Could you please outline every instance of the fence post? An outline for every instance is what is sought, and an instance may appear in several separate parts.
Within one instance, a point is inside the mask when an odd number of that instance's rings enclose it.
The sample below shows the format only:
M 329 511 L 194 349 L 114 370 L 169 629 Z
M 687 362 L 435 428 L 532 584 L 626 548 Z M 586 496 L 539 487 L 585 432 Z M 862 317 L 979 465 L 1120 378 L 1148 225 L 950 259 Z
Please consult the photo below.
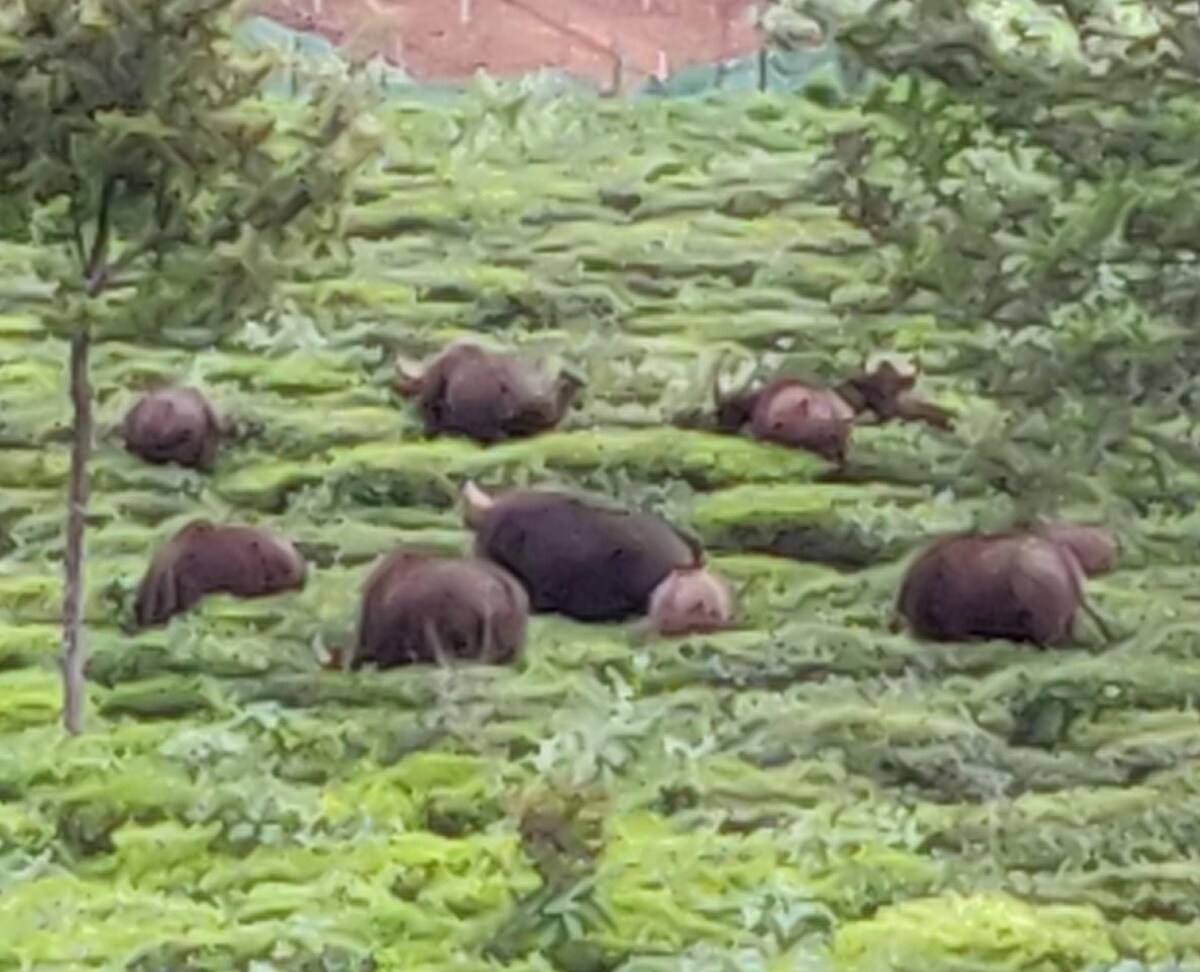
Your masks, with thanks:
M 297 66 L 299 58 L 299 41 L 297 35 L 293 34 L 289 40 L 289 51 L 288 64 L 289 84 L 290 94 L 293 99 L 297 98 L 299 94 L 299 80 L 297 76 Z
M 765 43 L 760 46 L 758 53 L 758 88 L 760 92 L 767 92 L 768 83 L 769 49 Z
M 610 94 L 613 96 L 619 95 L 623 89 L 623 85 L 625 62 L 625 57 L 623 49 L 619 43 L 612 44 L 612 52 L 614 56 L 612 82 Z
M 460 0 L 460 22 L 465 25 L 470 22 L 472 15 L 472 0 Z

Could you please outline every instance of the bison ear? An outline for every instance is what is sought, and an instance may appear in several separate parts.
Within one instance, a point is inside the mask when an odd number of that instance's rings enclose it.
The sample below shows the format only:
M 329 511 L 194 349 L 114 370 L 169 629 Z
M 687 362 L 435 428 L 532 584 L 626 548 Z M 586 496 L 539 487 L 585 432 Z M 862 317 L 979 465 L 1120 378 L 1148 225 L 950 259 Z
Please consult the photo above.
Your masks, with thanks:
M 482 525 L 482 521 L 495 504 L 495 499 L 484 491 L 472 480 L 468 480 L 462 489 L 462 496 L 464 503 L 464 522 L 470 529 L 476 529 Z

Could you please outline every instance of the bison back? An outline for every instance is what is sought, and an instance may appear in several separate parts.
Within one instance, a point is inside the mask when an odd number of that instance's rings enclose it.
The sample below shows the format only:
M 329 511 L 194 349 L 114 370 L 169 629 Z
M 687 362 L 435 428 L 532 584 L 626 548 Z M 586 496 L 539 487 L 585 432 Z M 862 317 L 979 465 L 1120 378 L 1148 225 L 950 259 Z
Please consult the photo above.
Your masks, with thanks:
M 292 545 L 284 539 L 259 528 L 235 526 L 225 528 L 207 541 L 213 549 L 212 557 L 215 562 L 212 566 L 214 576 L 212 592 L 221 591 L 243 597 L 257 597 L 277 593 L 300 585 L 304 578 L 304 564 Z M 226 566 L 222 572 L 221 565 L 223 560 Z
M 530 493 L 502 499 L 485 518 L 476 538 L 479 551 L 508 570 L 526 587 L 533 611 L 556 612 L 582 621 L 620 621 L 646 612 L 652 591 L 673 569 L 699 565 L 698 553 L 675 531 L 660 518 L 641 512 L 612 509 L 574 497 L 549 493 Z

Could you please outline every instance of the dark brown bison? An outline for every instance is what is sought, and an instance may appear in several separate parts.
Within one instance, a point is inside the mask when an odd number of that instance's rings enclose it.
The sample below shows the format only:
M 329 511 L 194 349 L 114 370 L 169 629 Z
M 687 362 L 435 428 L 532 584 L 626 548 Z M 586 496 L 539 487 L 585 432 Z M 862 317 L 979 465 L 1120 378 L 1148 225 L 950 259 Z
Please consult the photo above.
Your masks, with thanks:
M 398 367 L 394 387 L 399 396 L 416 402 L 427 434 L 451 433 L 465 436 L 485 444 L 507 439 L 527 437 L 553 428 L 560 422 L 584 381 L 566 370 L 552 380 L 515 355 L 490 352 L 469 341 L 451 343 L 415 376 L 408 376 Z
M 870 411 L 881 421 L 895 420 L 922 421 L 940 428 L 950 428 L 952 417 L 949 412 L 912 396 L 911 391 L 917 377 L 917 371 L 903 372 L 886 362 L 880 366 L 860 372 L 834 388 L 816 386 L 792 377 L 777 377 L 756 390 L 746 389 L 729 394 L 722 394 L 715 374 L 713 384 L 717 428 L 722 432 L 735 433 L 747 428 L 755 439 L 806 449 L 830 461 L 844 462 L 850 433 L 859 416 Z
M 520 489 L 493 498 L 469 482 L 464 490 L 466 524 L 476 533 L 476 552 L 503 566 L 525 586 L 534 612 L 552 612 L 586 622 L 620 621 L 649 614 L 650 625 L 665 635 L 709 631 L 728 626 L 734 609 L 728 586 L 705 568 L 702 547 L 653 514 L 617 508 L 597 499 L 552 490 Z
M 306 564 L 291 542 L 285 538 L 258 527 L 217 525 L 200 518 L 184 525 L 155 556 L 137 591 L 134 609 L 134 630 L 164 625 L 175 615 L 187 611 L 208 594 L 225 593 L 242 598 L 255 598 L 303 588 L 306 582 Z
M 1043 647 L 1060 644 L 1072 638 L 1077 610 L 1088 610 L 1107 637 L 1105 626 L 1086 603 L 1083 587 L 1086 577 L 1115 566 L 1115 543 L 1101 529 L 1067 524 L 1040 524 L 1032 527 L 992 533 L 964 533 L 938 539 L 914 560 L 906 572 L 895 607 L 918 637 L 936 641 L 964 641 L 996 638 L 1034 644 Z
M 494 563 L 474 558 L 451 559 L 418 549 L 402 549 L 385 557 L 372 571 L 364 586 L 356 648 L 349 667 L 356 670 L 371 662 L 381 669 L 411 664 L 471 660 L 500 664 L 514 661 L 523 649 L 529 613 L 529 597 L 514 577 Z
M 188 387 L 169 386 L 146 391 L 126 414 L 123 423 L 123 435 L 126 450 L 144 460 L 156 464 L 174 463 L 186 467 L 204 470 L 211 468 L 223 433 L 222 422 L 211 405 L 198 390 Z

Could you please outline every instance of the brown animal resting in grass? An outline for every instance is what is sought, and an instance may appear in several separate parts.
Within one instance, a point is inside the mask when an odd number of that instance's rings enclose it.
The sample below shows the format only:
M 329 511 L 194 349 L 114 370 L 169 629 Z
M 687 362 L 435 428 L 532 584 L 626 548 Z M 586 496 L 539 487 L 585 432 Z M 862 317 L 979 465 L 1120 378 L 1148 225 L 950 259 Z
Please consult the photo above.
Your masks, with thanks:
M 469 341 L 460 341 L 450 345 L 437 355 L 415 376 L 405 375 L 398 366 L 394 387 L 400 397 L 416 401 L 427 434 L 454 433 L 485 443 L 530 436 L 554 428 L 560 422 L 584 382 L 576 376 L 565 371 L 552 381 L 515 355 L 490 352 Z
M 214 409 L 198 390 L 188 387 L 169 386 L 148 390 L 126 413 L 123 424 L 123 435 L 126 450 L 144 460 L 156 464 L 174 463 L 181 466 L 206 470 L 210 468 L 215 458 L 223 431 L 221 422 Z
M 702 547 L 653 514 L 616 508 L 597 499 L 544 489 L 517 489 L 494 498 L 469 482 L 464 490 L 466 524 L 476 533 L 476 551 L 504 567 L 526 587 L 534 612 L 552 612 L 587 622 L 616 622 L 644 615 L 655 632 L 672 635 L 720 630 L 731 625 L 734 609 L 733 596 L 726 582 L 705 568 Z
M 134 630 L 164 625 L 175 615 L 188 610 L 208 594 L 223 593 L 242 598 L 255 598 L 303 588 L 306 582 L 306 564 L 291 542 L 283 537 L 258 527 L 216 525 L 205 519 L 197 519 L 186 525 L 156 554 L 139 586 L 134 607 Z
M 354 671 L 371 662 L 381 669 L 418 663 L 448 663 L 464 659 L 499 664 L 515 661 L 523 649 L 529 613 L 529 597 L 516 579 L 496 564 L 475 558 L 451 559 L 411 547 L 389 554 L 374 568 L 364 585 L 356 647 L 349 666 Z
M 713 385 L 717 429 L 733 434 L 747 427 L 755 439 L 806 449 L 830 461 L 843 462 L 851 430 L 860 415 L 870 411 L 881 421 L 895 420 L 920 421 L 946 430 L 952 426 L 952 413 L 910 395 L 918 371 L 902 372 L 887 362 L 872 369 L 860 372 L 834 388 L 814 386 L 794 377 L 777 377 L 756 390 L 745 389 L 729 394 L 722 393 L 715 373 Z
M 1111 570 L 1116 565 L 1116 546 L 1112 536 L 1100 528 L 1064 523 L 1038 524 L 1003 532 L 958 534 L 939 539 L 915 559 L 907 570 L 895 606 L 916 636 L 935 641 L 963 641 L 995 638 L 1035 644 L 1041 647 L 1061 644 L 1072 638 L 1077 609 L 1087 610 L 1108 638 L 1106 626 L 1087 604 L 1083 589 L 1085 577 Z M 899 618 L 893 619 L 893 629 L 900 627 Z

